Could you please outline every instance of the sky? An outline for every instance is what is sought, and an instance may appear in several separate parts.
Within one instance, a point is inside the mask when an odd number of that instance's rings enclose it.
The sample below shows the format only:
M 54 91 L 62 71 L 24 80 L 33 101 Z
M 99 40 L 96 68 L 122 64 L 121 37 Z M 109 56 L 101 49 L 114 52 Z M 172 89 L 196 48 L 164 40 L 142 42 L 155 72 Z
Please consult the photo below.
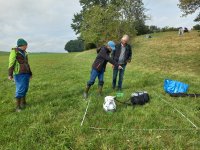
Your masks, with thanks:
M 10 51 L 11 48 L 16 46 L 16 42 L 18 38 L 24 38 L 28 43 L 28 52 L 65 52 L 64 47 L 66 43 L 70 40 L 76 39 L 77 37 L 71 27 L 73 15 L 81 10 L 81 7 L 78 0 L 13 0 L 0 0 L 0 51 Z M 179 0 L 143 0 L 145 8 L 147 8 L 146 14 L 152 19 L 147 21 L 147 25 L 155 25 L 159 27 L 171 26 L 174 27 L 188 27 L 189 29 L 197 23 L 193 22 L 196 14 L 190 15 L 187 17 L 182 18 L 180 9 L 177 6 Z
M 143 0 L 144 4 L 144 5 L 147 10 L 146 14 L 149 16 L 150 16 L 150 20 L 149 20 L 145 23 L 148 25 L 155 25 L 159 27 L 164 27 L 168 26 L 173 27 L 186 27 L 189 29 L 190 29 L 195 25 L 198 23 L 193 21 L 197 15 L 197 12 L 191 15 L 189 15 L 186 17 L 181 17 L 183 13 L 181 11 L 177 5 L 179 2 L 179 0 Z

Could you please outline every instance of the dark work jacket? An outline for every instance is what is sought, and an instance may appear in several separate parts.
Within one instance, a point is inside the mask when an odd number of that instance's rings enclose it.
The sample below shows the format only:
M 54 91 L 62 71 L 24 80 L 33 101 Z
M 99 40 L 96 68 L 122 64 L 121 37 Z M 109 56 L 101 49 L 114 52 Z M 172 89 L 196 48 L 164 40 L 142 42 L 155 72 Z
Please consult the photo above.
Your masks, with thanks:
M 98 71 L 102 71 L 103 68 L 105 72 L 106 65 L 108 61 L 109 62 L 115 66 L 117 67 L 118 66 L 117 62 L 114 61 L 110 56 L 110 51 L 104 46 L 103 46 L 98 54 L 92 66 L 92 68 L 98 70 Z
M 121 43 L 120 43 L 116 45 L 115 49 L 116 50 L 112 52 L 112 59 L 117 62 L 119 61 L 119 59 L 121 52 L 121 47 L 122 47 Z M 124 62 L 125 60 L 125 64 L 127 64 L 127 61 L 131 61 L 132 57 L 132 50 L 130 45 L 128 44 L 126 44 L 125 57 Z

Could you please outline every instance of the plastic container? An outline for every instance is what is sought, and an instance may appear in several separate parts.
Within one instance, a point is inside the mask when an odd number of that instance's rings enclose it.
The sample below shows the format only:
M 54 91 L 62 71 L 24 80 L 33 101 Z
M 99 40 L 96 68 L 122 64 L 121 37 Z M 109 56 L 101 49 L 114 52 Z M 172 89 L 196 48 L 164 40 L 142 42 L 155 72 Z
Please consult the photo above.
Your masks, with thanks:
M 116 93 L 116 97 L 119 98 L 120 98 L 124 96 L 124 93 L 118 92 L 120 93 Z

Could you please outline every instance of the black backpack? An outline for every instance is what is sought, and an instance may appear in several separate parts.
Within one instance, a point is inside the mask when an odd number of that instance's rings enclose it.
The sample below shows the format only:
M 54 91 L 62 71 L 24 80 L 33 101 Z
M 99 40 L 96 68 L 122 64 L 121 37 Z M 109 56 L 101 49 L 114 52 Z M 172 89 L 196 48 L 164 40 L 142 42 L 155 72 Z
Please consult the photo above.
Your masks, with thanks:
M 145 91 L 141 91 L 133 93 L 132 92 L 131 96 L 128 101 L 122 102 L 116 99 L 115 100 L 120 103 L 127 105 L 133 105 L 131 106 L 138 105 L 143 105 L 148 102 L 150 101 L 150 97 L 148 93 Z
M 141 91 L 143 92 L 136 92 L 131 94 L 131 98 L 130 98 L 132 105 L 143 105 L 148 102 L 149 102 L 150 98 L 148 93 L 145 91 Z

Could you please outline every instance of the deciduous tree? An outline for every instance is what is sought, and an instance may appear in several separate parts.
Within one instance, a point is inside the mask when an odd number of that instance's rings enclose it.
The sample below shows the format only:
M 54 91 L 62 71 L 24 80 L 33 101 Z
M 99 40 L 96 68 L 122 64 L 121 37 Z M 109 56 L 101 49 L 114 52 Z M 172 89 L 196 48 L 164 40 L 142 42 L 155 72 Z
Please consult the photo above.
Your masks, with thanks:
M 179 4 L 178 5 L 179 7 L 183 12 L 184 13 L 183 16 L 187 16 L 188 14 L 192 14 L 196 12 L 196 11 L 200 9 L 200 0 L 179 0 Z M 199 22 L 200 20 L 200 11 L 199 13 L 194 21 L 195 21 Z

